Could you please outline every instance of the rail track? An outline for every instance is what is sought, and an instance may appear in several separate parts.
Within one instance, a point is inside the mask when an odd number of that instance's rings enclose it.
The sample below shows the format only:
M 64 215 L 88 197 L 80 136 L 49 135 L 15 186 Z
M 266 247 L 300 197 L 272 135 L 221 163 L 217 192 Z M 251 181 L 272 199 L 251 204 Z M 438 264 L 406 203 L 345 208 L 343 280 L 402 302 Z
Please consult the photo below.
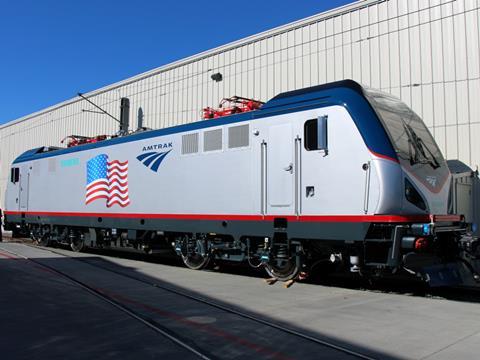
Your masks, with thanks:
M 10 254 L 32 262 L 39 266 L 64 278 L 78 286 L 92 295 L 106 302 L 137 321 L 141 322 L 144 325 L 173 342 L 182 348 L 204 360 L 209 360 L 214 359 L 209 354 L 187 343 L 180 338 L 150 319 L 146 318 L 131 308 L 121 303 L 120 302 L 77 279 L 60 270 L 36 260 L 10 250 L 4 249 L 2 247 L 2 251 L 10 253 Z M 60 253 L 56 252 L 56 253 L 61 255 Z
M 317 345 L 329 348 L 359 359 L 372 360 L 376 358 L 332 342 L 327 341 L 297 330 L 245 312 L 219 303 L 203 297 L 198 296 L 155 282 L 131 274 L 98 264 L 81 257 L 69 256 L 62 252 L 51 248 L 47 248 L 35 245 L 26 244 L 27 246 L 44 250 L 63 257 L 75 260 L 88 265 L 149 286 L 165 291 L 201 304 L 209 306 L 230 314 L 235 315 L 240 317 L 282 332 Z M 126 305 L 65 273 L 34 259 L 28 258 L 19 254 L 13 254 L 22 257 L 47 268 L 77 284 L 87 291 L 109 303 L 147 326 L 203 359 L 209 359 L 213 358 L 207 352 L 188 344 L 183 340 L 167 329 L 152 321 L 143 316 Z

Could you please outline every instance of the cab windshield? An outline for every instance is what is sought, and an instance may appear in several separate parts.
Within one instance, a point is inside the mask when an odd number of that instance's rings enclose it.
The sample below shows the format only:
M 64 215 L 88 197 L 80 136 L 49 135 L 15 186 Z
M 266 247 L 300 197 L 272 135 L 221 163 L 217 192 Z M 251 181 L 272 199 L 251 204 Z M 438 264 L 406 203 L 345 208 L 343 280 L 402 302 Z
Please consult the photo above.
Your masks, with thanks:
M 364 89 L 366 97 L 379 116 L 390 138 L 399 158 L 408 161 L 412 166 L 416 164 L 427 164 L 435 169 L 441 166 L 444 162 L 441 152 L 432 136 L 423 122 L 408 106 L 398 99 L 383 93 L 369 89 Z

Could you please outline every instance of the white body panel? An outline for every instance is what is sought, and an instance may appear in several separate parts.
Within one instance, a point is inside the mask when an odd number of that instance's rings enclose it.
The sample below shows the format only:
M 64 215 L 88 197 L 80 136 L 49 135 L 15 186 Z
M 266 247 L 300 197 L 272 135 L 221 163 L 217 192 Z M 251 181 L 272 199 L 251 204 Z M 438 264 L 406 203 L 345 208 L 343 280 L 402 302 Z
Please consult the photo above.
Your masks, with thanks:
M 262 213 L 261 144 L 267 142 L 267 200 L 266 215 L 294 215 L 296 211 L 303 215 L 350 215 L 375 214 L 380 196 L 380 186 L 376 166 L 371 166 L 370 174 L 362 168 L 363 164 L 375 164 L 375 160 L 365 145 L 362 138 L 348 112 L 342 106 L 332 106 L 324 108 L 305 111 L 236 123 L 219 127 L 223 133 L 222 151 L 203 151 L 204 131 L 216 130 L 216 127 L 168 135 L 135 141 L 133 136 L 124 143 L 49 157 L 20 164 L 22 168 L 35 173 L 29 185 L 28 212 L 64 212 L 97 213 L 114 212 L 134 214 L 220 214 L 257 215 Z M 110 160 L 128 161 L 128 190 L 131 204 L 123 208 L 118 205 L 107 208 L 104 198 L 85 205 L 86 189 L 86 163 L 99 154 L 107 154 Z M 295 138 L 303 139 L 305 121 L 328 115 L 329 153 L 325 156 L 324 151 L 308 151 L 301 145 L 301 167 L 295 167 Z M 136 158 L 152 145 L 169 143 L 173 146 L 172 150 L 164 159 L 156 173 Z M 248 146 L 229 149 L 229 128 L 248 125 Z M 182 154 L 182 135 L 198 133 L 198 154 Z M 6 210 L 19 210 L 14 196 L 18 186 L 10 183 Z M 314 196 L 307 196 L 306 187 L 314 187 Z M 296 168 L 301 174 L 295 174 Z

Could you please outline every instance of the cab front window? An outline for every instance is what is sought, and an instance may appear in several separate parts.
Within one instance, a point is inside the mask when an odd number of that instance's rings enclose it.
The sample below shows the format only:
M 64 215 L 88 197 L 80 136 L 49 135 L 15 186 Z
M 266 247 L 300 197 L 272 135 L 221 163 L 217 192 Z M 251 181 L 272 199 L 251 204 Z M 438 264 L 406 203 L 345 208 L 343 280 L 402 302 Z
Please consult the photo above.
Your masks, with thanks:
M 370 103 L 377 113 L 385 128 L 396 151 L 399 158 L 409 161 L 412 166 L 418 164 L 426 164 L 434 168 L 440 167 L 444 162 L 441 152 L 429 131 L 418 115 L 400 100 L 386 94 L 369 89 L 365 89 L 365 94 Z

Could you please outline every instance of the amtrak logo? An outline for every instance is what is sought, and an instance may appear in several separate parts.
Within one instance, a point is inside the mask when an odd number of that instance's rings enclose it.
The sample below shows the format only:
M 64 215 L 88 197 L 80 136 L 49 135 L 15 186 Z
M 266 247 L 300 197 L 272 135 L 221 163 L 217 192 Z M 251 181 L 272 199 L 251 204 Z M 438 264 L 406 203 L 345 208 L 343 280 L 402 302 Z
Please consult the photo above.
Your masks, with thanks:
M 157 172 L 162 162 L 165 158 L 172 150 L 169 150 L 165 152 L 150 152 L 142 153 L 141 155 L 137 156 L 137 159 L 142 162 L 143 166 L 144 165 L 151 170 L 155 172 Z
M 166 143 L 161 143 L 145 146 L 143 147 L 142 152 L 156 150 L 172 149 L 173 147 L 173 142 L 164 142 Z
M 430 185 L 434 187 L 436 186 L 437 178 L 436 176 L 428 176 L 427 175 L 426 180 Z

